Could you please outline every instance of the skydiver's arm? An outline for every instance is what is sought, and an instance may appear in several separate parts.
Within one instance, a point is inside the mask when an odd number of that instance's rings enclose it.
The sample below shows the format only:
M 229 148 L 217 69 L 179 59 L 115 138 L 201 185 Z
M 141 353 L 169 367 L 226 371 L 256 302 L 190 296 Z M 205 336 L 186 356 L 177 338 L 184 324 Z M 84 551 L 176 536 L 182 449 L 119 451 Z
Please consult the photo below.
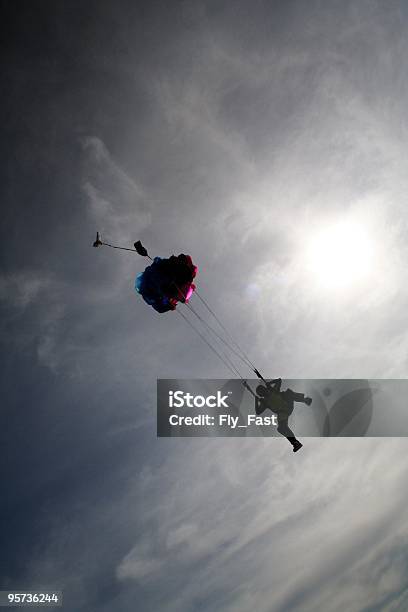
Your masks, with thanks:
M 274 379 L 266 383 L 267 387 L 271 387 L 272 386 L 278 391 L 280 391 L 282 383 L 282 379 L 280 378 L 276 378 L 278 379 Z
M 307 397 L 302 393 L 297 393 L 289 389 L 284 393 L 287 393 L 289 398 L 294 401 L 297 402 L 304 403 L 308 405 L 312 404 L 312 399 L 308 397 Z
M 257 415 L 258 415 L 264 412 L 266 408 L 265 403 L 262 399 L 257 396 L 256 398 L 255 396 L 255 411 Z

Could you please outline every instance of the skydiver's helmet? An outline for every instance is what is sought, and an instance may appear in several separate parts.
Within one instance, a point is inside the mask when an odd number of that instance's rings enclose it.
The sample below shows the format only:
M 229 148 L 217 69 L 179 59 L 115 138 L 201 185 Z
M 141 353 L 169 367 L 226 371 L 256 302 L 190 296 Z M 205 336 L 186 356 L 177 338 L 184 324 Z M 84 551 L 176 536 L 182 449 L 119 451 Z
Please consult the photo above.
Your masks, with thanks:
M 263 385 L 258 385 L 256 388 L 256 392 L 258 396 L 263 397 L 265 397 L 267 394 L 267 388 Z

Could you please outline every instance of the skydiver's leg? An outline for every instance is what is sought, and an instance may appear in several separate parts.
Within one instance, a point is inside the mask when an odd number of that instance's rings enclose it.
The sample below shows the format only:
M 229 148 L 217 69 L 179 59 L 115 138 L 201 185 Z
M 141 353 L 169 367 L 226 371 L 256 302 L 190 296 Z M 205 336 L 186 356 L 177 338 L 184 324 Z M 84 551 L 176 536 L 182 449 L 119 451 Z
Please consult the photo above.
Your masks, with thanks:
M 278 424 L 277 431 L 282 435 L 288 439 L 293 448 L 294 453 L 295 452 L 300 449 L 302 445 L 296 438 L 293 432 L 290 428 L 288 424 L 288 418 L 283 418 L 278 416 Z
M 288 424 L 288 419 L 280 416 L 278 416 L 278 424 L 277 431 L 282 435 L 288 438 L 289 439 L 295 439 L 294 433 L 293 432 L 290 428 Z

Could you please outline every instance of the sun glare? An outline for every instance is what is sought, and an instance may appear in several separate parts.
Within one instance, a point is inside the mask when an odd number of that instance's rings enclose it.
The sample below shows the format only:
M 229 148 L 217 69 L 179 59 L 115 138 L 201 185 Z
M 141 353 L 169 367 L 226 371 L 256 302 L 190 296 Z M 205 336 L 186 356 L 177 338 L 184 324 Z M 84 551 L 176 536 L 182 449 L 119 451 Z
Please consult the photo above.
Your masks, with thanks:
M 310 238 L 307 250 L 307 265 L 311 273 L 319 284 L 332 289 L 344 289 L 363 281 L 368 278 L 372 269 L 373 249 L 372 243 L 364 227 L 356 223 L 344 222 L 331 225 L 321 229 Z

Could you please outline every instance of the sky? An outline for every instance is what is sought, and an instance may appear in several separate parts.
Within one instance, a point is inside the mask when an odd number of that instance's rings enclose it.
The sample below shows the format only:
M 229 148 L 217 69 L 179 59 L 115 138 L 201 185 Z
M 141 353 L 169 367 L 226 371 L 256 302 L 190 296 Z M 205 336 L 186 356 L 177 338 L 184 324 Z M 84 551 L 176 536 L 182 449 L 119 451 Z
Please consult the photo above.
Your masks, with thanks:
M 134 292 L 134 281 L 144 262 L 127 252 L 91 248 L 97 229 L 107 241 L 130 247 L 139 238 L 153 255 L 189 252 L 199 268 L 196 284 L 265 376 L 288 378 L 403 378 L 407 376 L 407 194 L 408 14 L 406 2 L 357 0 L 128 2 L 2 1 L 3 55 L 0 276 L 1 404 L 0 589 L 62 589 L 66 610 L 87 611 L 262 612 L 404 612 L 408 606 L 407 440 L 401 438 L 307 439 L 296 456 L 285 439 L 156 439 L 156 379 L 227 378 L 225 367 L 175 314 L 158 315 Z

